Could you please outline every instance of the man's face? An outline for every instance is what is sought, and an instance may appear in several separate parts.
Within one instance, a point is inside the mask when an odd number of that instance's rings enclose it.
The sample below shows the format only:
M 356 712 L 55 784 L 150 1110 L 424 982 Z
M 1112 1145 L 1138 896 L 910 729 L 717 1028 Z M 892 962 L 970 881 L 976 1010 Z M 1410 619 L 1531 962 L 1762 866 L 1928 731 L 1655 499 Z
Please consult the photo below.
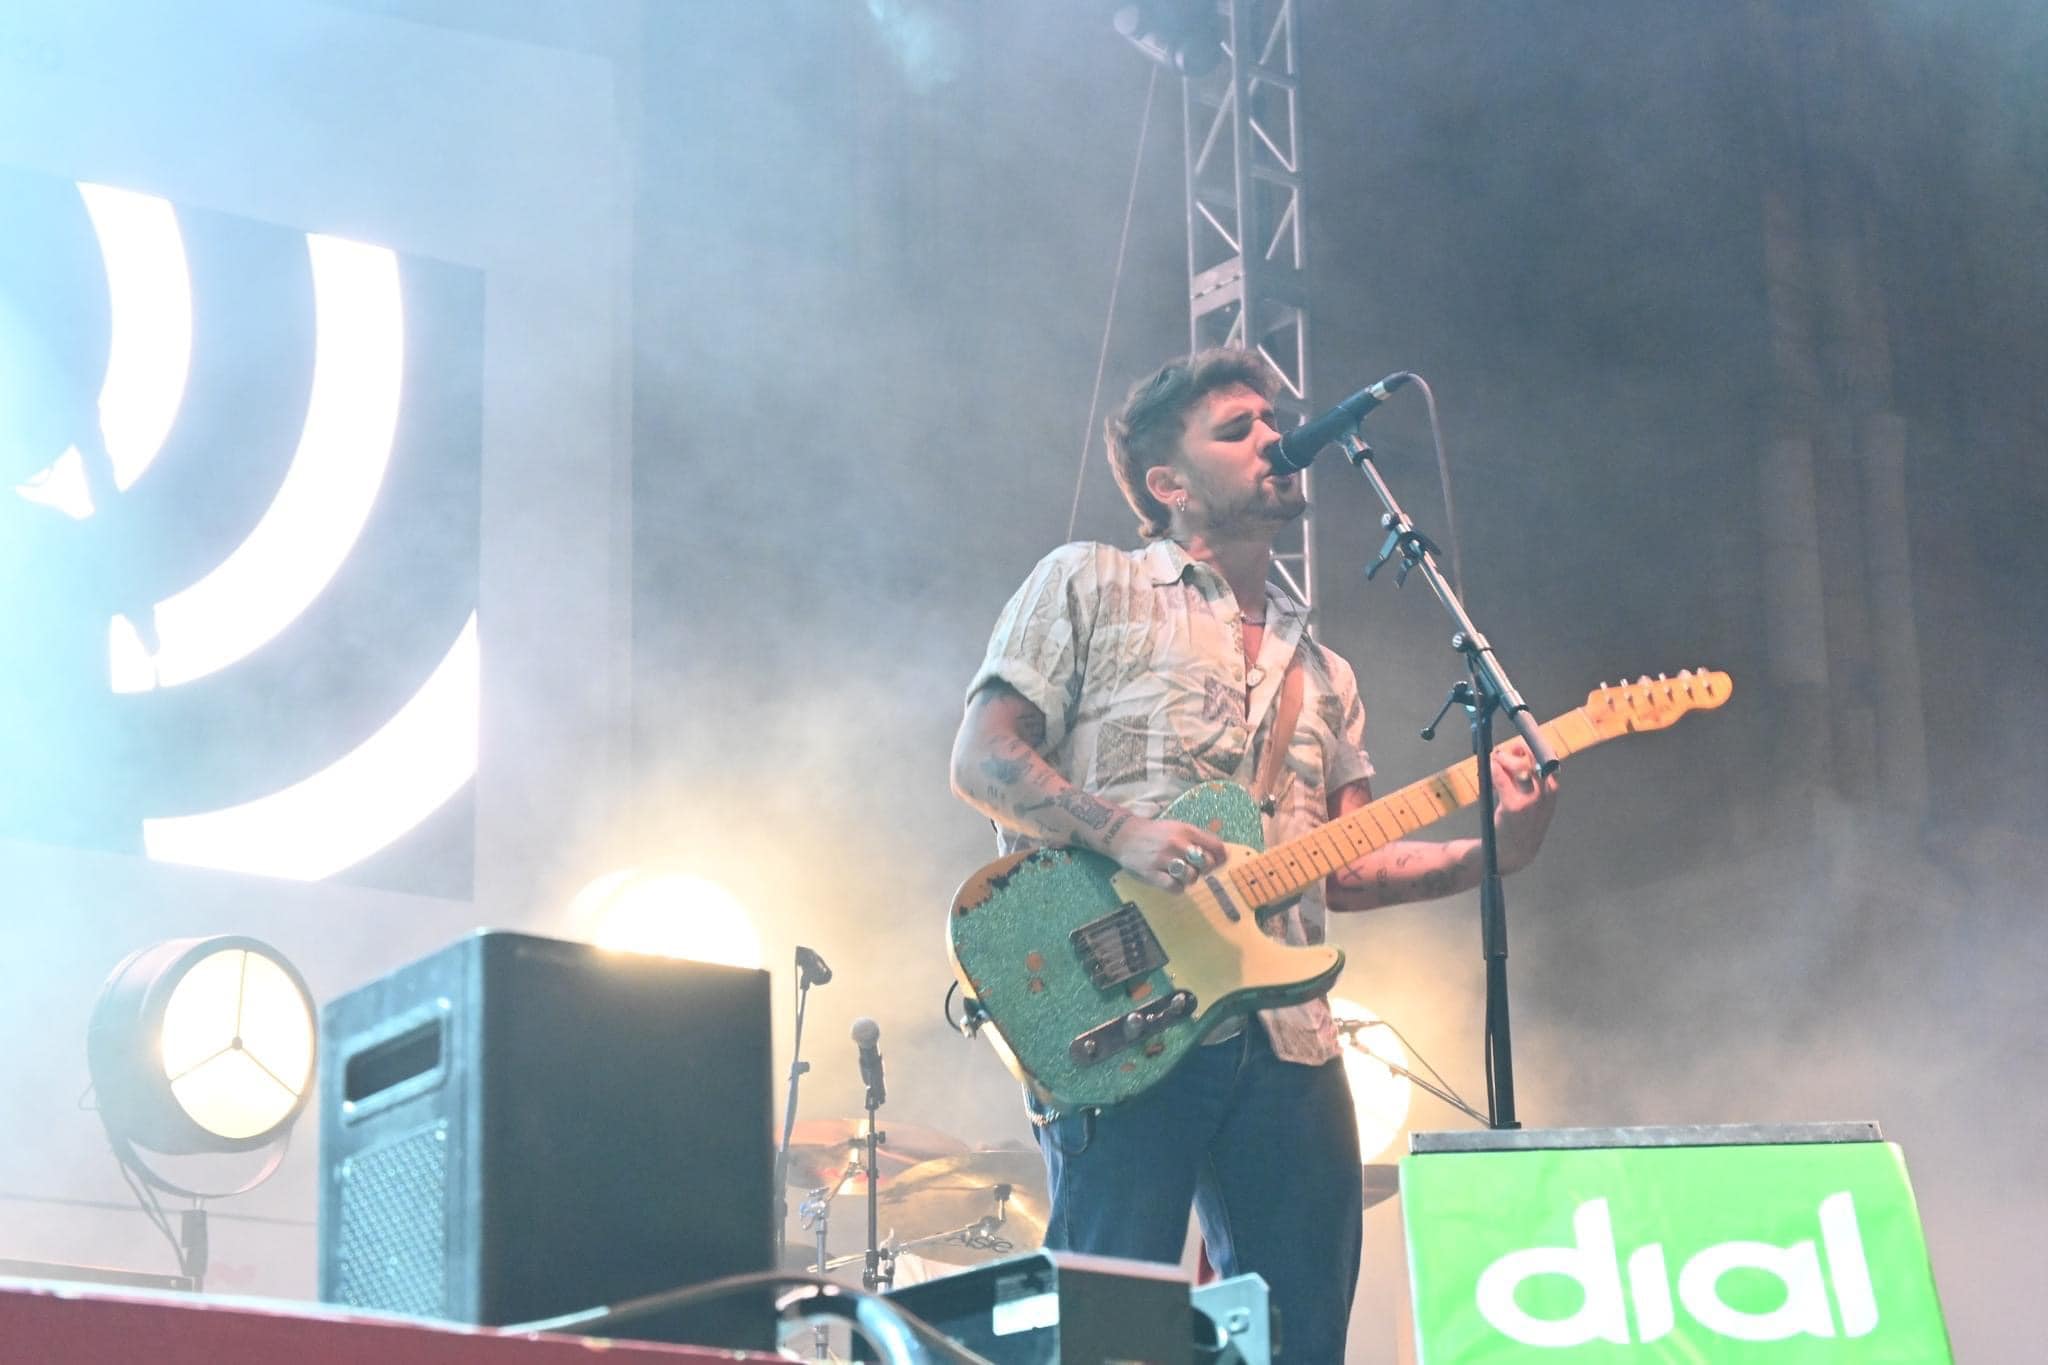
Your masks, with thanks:
M 1189 415 L 1175 464 L 1185 478 L 1190 502 L 1185 516 L 1192 528 L 1211 534 L 1271 533 L 1302 515 L 1307 506 L 1300 474 L 1276 475 L 1268 455 L 1279 439 L 1270 402 L 1248 387 L 1234 385 L 1209 392 Z

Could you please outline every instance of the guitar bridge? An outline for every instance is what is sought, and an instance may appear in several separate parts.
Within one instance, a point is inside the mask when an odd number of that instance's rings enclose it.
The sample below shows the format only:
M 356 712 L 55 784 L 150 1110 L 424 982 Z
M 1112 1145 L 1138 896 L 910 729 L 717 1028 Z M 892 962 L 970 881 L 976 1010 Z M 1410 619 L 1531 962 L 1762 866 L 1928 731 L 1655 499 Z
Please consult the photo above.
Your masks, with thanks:
M 1142 1042 L 1190 1017 L 1199 1003 L 1188 991 L 1175 991 L 1170 995 L 1110 1020 L 1074 1038 L 1069 1047 L 1069 1058 L 1083 1065 L 1099 1062 Z
M 1126 902 L 1113 912 L 1075 928 L 1069 936 L 1095 988 L 1106 991 L 1165 965 L 1168 957 L 1136 904 Z

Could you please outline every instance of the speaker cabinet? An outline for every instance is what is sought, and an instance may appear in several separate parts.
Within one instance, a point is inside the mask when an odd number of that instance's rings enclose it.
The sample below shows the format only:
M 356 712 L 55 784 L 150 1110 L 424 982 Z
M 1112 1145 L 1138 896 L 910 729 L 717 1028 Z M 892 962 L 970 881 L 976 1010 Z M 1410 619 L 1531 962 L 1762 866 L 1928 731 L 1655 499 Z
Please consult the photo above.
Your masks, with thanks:
M 769 979 L 765 972 L 620 953 L 511 932 L 480 932 L 333 1001 L 322 1010 L 320 1296 L 331 1303 L 493 1326 L 534 1320 L 774 1266 Z M 775 1324 L 761 1296 L 702 1311 L 634 1321 L 631 1336 L 748 1348 L 772 1347 Z

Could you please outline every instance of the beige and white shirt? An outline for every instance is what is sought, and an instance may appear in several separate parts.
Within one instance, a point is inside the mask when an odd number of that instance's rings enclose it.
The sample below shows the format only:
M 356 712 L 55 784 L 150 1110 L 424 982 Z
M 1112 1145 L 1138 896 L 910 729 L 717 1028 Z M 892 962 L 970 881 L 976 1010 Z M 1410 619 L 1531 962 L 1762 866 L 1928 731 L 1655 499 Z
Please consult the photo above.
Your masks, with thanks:
M 1046 715 L 1045 759 L 1070 782 L 1143 816 L 1155 817 L 1188 788 L 1213 779 L 1249 784 L 1269 735 L 1283 675 L 1297 654 L 1303 674 L 1302 706 L 1265 828 L 1267 845 L 1305 833 L 1327 820 L 1329 793 L 1373 773 L 1363 747 L 1364 714 L 1350 665 L 1305 635 L 1306 609 L 1275 584 L 1267 584 L 1266 626 L 1258 659 L 1245 659 L 1238 605 L 1222 575 L 1169 539 L 1132 552 L 1090 542 L 1065 545 L 1043 558 L 1003 610 L 968 695 L 1000 679 Z M 1340 1055 L 1326 1002 L 1260 1011 L 1277 1057 L 1313 1065 Z M 1323 941 L 1327 912 L 1320 882 L 1284 912 L 1267 918 L 1266 931 L 1297 945 Z M 1027 835 L 999 826 L 999 848 L 1006 853 L 1036 845 Z

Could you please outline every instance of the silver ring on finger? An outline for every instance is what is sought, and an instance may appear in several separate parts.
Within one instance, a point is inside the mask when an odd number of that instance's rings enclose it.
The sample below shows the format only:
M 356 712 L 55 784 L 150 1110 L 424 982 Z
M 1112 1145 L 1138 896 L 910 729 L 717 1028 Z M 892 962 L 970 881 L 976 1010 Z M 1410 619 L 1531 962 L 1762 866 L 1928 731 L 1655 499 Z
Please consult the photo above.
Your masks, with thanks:
M 1183 882 L 1189 878 L 1193 870 L 1184 858 L 1176 857 L 1165 863 L 1164 872 L 1176 882 Z
M 1196 845 L 1188 845 L 1185 851 L 1184 858 L 1191 867 L 1198 869 L 1205 864 L 1206 856 L 1202 848 Z

